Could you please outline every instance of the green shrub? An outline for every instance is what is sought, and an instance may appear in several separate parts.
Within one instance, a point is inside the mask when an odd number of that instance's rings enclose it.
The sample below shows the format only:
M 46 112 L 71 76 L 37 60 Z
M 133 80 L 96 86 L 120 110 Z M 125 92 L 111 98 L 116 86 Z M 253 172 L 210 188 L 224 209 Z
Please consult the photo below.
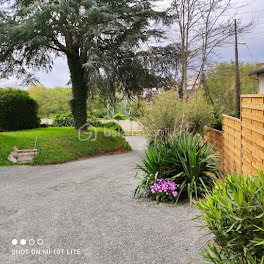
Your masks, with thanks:
M 88 111 L 87 113 L 87 117 L 88 121 L 90 119 L 95 119 L 97 118 Z
M 206 126 L 210 127 L 214 125 L 216 122 L 214 115 L 214 111 L 213 107 L 209 104 L 207 102 L 202 92 L 200 91 L 192 98 L 187 102 L 186 112 L 186 116 L 188 124 L 189 124 L 190 130 L 194 134 L 198 133 L 203 136 L 204 131 L 204 127 Z
M 190 201 L 195 197 L 195 198 L 206 193 L 206 189 L 211 189 L 217 176 L 219 175 L 219 170 L 217 164 L 217 157 L 216 153 L 212 151 L 212 147 L 207 143 L 202 142 L 201 138 L 197 136 L 183 135 L 177 135 L 162 142 L 154 146 L 149 147 L 146 152 L 141 164 L 136 167 L 144 173 L 144 175 L 141 179 L 139 185 L 135 191 L 135 196 L 140 197 L 146 196 L 153 198 L 150 192 L 151 186 L 157 183 L 157 179 L 168 179 L 180 185 L 178 194 L 174 201 L 178 201 L 178 200 L 182 194 L 184 198 L 187 195 Z
M 165 138 L 169 135 L 188 131 L 188 125 L 185 118 L 184 113 L 184 105 L 182 100 L 179 100 L 175 91 L 163 91 L 162 95 L 154 95 L 153 101 L 149 103 L 145 110 L 145 115 L 141 120 L 149 136 L 149 140 L 155 143 Z
M 74 117 L 73 119 L 72 114 L 68 113 L 67 114 L 59 115 L 56 116 L 53 121 L 52 126 L 57 127 L 74 127 Z
M 113 130 L 119 132 L 120 134 L 124 134 L 124 131 L 121 126 L 114 122 L 113 121 L 104 123 L 99 120 L 98 119 L 94 117 L 90 117 L 90 119 L 88 119 L 88 124 L 89 122 L 90 126 L 95 127 L 99 127 Z
M 96 118 L 102 118 L 107 115 L 107 108 L 106 107 L 104 108 L 95 109 L 92 113 Z
M 89 114 L 88 113 L 88 118 L 87 123 L 88 123 L 90 127 L 104 128 L 113 130 L 119 132 L 120 134 L 124 134 L 124 131 L 121 126 L 114 122 L 108 122 L 104 123 L 99 120 L 95 117 Z M 74 125 L 74 120 L 71 114 L 67 113 L 69 114 L 59 115 L 58 114 L 54 120 L 52 125 L 55 127 L 73 127 Z
M 259 172 L 258 177 L 232 174 L 222 180 L 217 181 L 214 189 L 207 194 L 204 200 L 200 200 L 197 205 L 201 212 L 203 218 L 211 232 L 215 235 L 214 241 L 215 245 L 209 245 L 209 249 L 203 253 L 204 258 L 208 260 L 212 263 L 249 264 L 257 264 L 264 263 L 264 172 Z
M 10 89 L 0 89 L 0 130 L 8 131 L 9 130 L 20 130 L 36 128 L 40 125 L 40 120 L 38 117 L 38 105 L 36 101 L 29 96 L 28 92 L 20 90 Z
M 103 123 L 99 120 L 98 119 L 98 118 L 92 115 L 88 112 L 87 115 L 87 120 L 90 126 L 95 127 L 103 127 Z
M 89 119 L 88 122 L 90 126 L 95 127 L 104 127 L 104 125 L 101 121 L 96 118 L 94 119 Z
M 109 122 L 103 123 L 103 127 L 114 130 L 120 133 L 120 134 L 124 134 L 124 131 L 122 127 L 116 123 L 111 121 L 112 122 Z
M 132 113 L 132 117 L 136 119 L 137 119 L 144 116 L 147 104 L 147 100 L 145 99 L 140 98 L 140 96 L 136 98 L 135 98 L 131 101 Z
M 71 113 L 65 113 L 67 114 L 58 115 L 54 118 L 53 123 L 52 125 L 55 127 L 74 127 L 74 120 Z M 96 117 L 93 116 L 89 113 L 87 113 L 87 123 L 88 123 L 93 127 L 103 127 L 103 123 L 99 121 Z
M 125 120 L 126 119 L 124 115 L 119 113 L 118 113 L 112 117 L 114 118 L 112 119 L 119 120 Z
M 178 98 L 178 94 L 174 90 L 170 91 L 163 91 L 161 95 L 155 95 L 152 102 L 148 106 L 145 111 L 145 117 L 141 120 L 146 130 L 150 136 L 150 142 L 155 143 L 164 140 L 167 136 L 186 132 L 194 134 L 198 133 L 203 136 L 204 127 L 206 126 L 211 127 L 215 123 L 214 112 L 212 106 L 208 104 L 201 92 L 196 93 L 189 98 L 182 99 Z

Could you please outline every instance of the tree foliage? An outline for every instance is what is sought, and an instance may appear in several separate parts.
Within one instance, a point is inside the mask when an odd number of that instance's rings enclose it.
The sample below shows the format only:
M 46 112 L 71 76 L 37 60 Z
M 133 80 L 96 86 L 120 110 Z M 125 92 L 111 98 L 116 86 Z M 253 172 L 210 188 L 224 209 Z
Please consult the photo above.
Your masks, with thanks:
M 151 36 L 160 36 L 159 32 L 150 28 L 150 22 L 158 21 L 164 14 L 154 11 L 150 0 L 137 0 L 132 1 L 120 0 L 116 1 L 108 0 L 62 0 L 32 1 L 22 1 L 10 2 L 8 8 L 1 8 L 0 21 L 0 67 L 1 77 L 16 76 L 20 78 L 26 76 L 28 80 L 34 80 L 34 75 L 28 70 L 33 69 L 35 71 L 40 69 L 51 70 L 55 56 L 66 55 L 71 77 L 73 97 L 71 101 L 71 107 L 77 128 L 81 127 L 86 121 L 86 101 L 88 92 L 94 87 L 114 95 L 116 89 L 128 91 L 141 88 L 142 75 L 145 79 L 150 75 L 148 69 L 143 68 L 136 54 L 140 43 L 146 42 Z
M 39 113 L 41 117 L 49 117 L 53 115 L 66 114 L 64 113 L 70 112 L 70 108 L 69 101 L 70 101 L 72 97 L 71 93 L 72 93 L 71 89 L 64 88 L 60 87 L 56 87 L 52 89 L 46 88 L 42 85 L 37 85 L 39 86 L 34 86 L 29 89 L 28 91 L 31 97 L 38 101 L 39 107 Z
M 234 98 L 235 90 L 235 71 L 234 62 L 231 61 L 230 63 L 226 62 L 220 63 L 208 71 L 206 76 L 206 80 L 212 103 L 214 107 L 215 111 L 220 118 L 222 114 L 226 114 L 234 116 L 236 112 L 235 103 L 235 96 Z M 240 64 L 240 68 L 241 88 L 242 94 L 253 94 L 257 92 L 257 81 L 253 79 L 248 76 L 249 72 L 256 70 L 257 66 L 253 64 L 241 62 Z
M 212 59 L 215 55 L 218 48 L 230 42 L 233 43 L 232 38 L 235 34 L 233 17 L 230 13 L 230 9 L 234 7 L 236 1 L 232 0 L 173 0 L 168 11 L 170 16 L 171 28 L 177 32 L 177 34 L 173 35 L 173 42 L 178 44 L 179 49 L 179 53 L 181 57 L 181 64 L 178 68 L 178 73 L 175 81 L 178 85 L 179 91 L 179 95 L 182 99 L 185 90 L 186 92 L 188 85 L 188 78 L 190 74 L 195 75 L 197 80 L 203 78 L 204 72 L 207 68 L 211 66 Z M 239 22 L 238 33 L 247 32 L 252 28 L 252 21 L 244 25 Z M 237 11 L 240 5 L 236 5 Z

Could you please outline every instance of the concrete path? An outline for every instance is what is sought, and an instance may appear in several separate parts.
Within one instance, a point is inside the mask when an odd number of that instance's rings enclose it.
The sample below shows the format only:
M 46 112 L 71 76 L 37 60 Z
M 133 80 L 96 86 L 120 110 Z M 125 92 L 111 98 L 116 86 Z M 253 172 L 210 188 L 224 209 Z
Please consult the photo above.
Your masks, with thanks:
M 173 263 L 177 264 L 202 263 L 199 252 L 207 239 L 196 225 L 190 220 L 197 214 L 196 210 L 188 205 L 180 205 L 176 207 L 144 201 L 139 202 L 131 197 L 138 181 L 134 179 L 135 172 L 134 168 L 144 147 L 144 139 L 140 137 L 130 137 L 128 139 L 135 148 L 132 152 L 113 156 L 105 156 L 58 165 L 30 167 L 26 166 L 14 167 L 0 167 L 0 263 L 7 264 L 126 264 Z M 20 241 L 25 244 L 20 246 Z

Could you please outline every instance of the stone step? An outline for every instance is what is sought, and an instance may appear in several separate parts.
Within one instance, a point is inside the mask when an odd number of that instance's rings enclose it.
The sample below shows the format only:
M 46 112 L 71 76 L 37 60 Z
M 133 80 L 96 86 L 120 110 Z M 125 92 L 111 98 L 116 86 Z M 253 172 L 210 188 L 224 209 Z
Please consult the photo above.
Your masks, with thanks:
M 8 160 L 14 163 L 19 162 L 19 163 L 32 162 L 37 154 L 37 149 L 30 149 L 18 150 L 16 146 L 15 146 L 10 154 L 8 158 Z
M 17 150 L 17 153 L 29 153 L 27 152 L 37 153 L 37 149 L 25 149 L 23 150 Z
M 27 157 L 30 156 L 34 156 L 37 154 L 33 152 L 28 152 L 26 153 L 18 153 L 17 152 L 16 157 L 25 157 L 23 156 Z
M 17 162 L 21 163 L 26 162 L 32 162 L 34 157 L 30 156 L 27 157 L 23 156 L 24 157 L 19 157 L 17 158 Z

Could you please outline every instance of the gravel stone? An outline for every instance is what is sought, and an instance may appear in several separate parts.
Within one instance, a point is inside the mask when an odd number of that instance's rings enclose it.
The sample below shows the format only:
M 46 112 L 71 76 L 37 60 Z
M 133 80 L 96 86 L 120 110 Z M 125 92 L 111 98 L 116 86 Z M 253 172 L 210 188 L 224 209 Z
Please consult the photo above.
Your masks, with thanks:
M 188 204 L 180 204 L 176 206 L 145 201 L 139 201 L 133 198 L 133 191 L 137 184 L 135 166 L 143 152 L 146 142 L 144 137 L 127 137 L 133 147 L 133 151 L 129 153 L 110 156 L 104 156 L 57 165 L 39 166 L 32 167 L 28 166 L 0 167 L 0 262 L 4 264 L 123 264 L 158 264 L 162 263 L 177 264 L 197 264 L 204 263 L 199 255 L 208 238 L 192 219 L 198 214 L 197 209 Z M 26 245 L 19 244 L 22 239 L 26 239 Z M 11 243 L 17 240 L 17 246 Z

